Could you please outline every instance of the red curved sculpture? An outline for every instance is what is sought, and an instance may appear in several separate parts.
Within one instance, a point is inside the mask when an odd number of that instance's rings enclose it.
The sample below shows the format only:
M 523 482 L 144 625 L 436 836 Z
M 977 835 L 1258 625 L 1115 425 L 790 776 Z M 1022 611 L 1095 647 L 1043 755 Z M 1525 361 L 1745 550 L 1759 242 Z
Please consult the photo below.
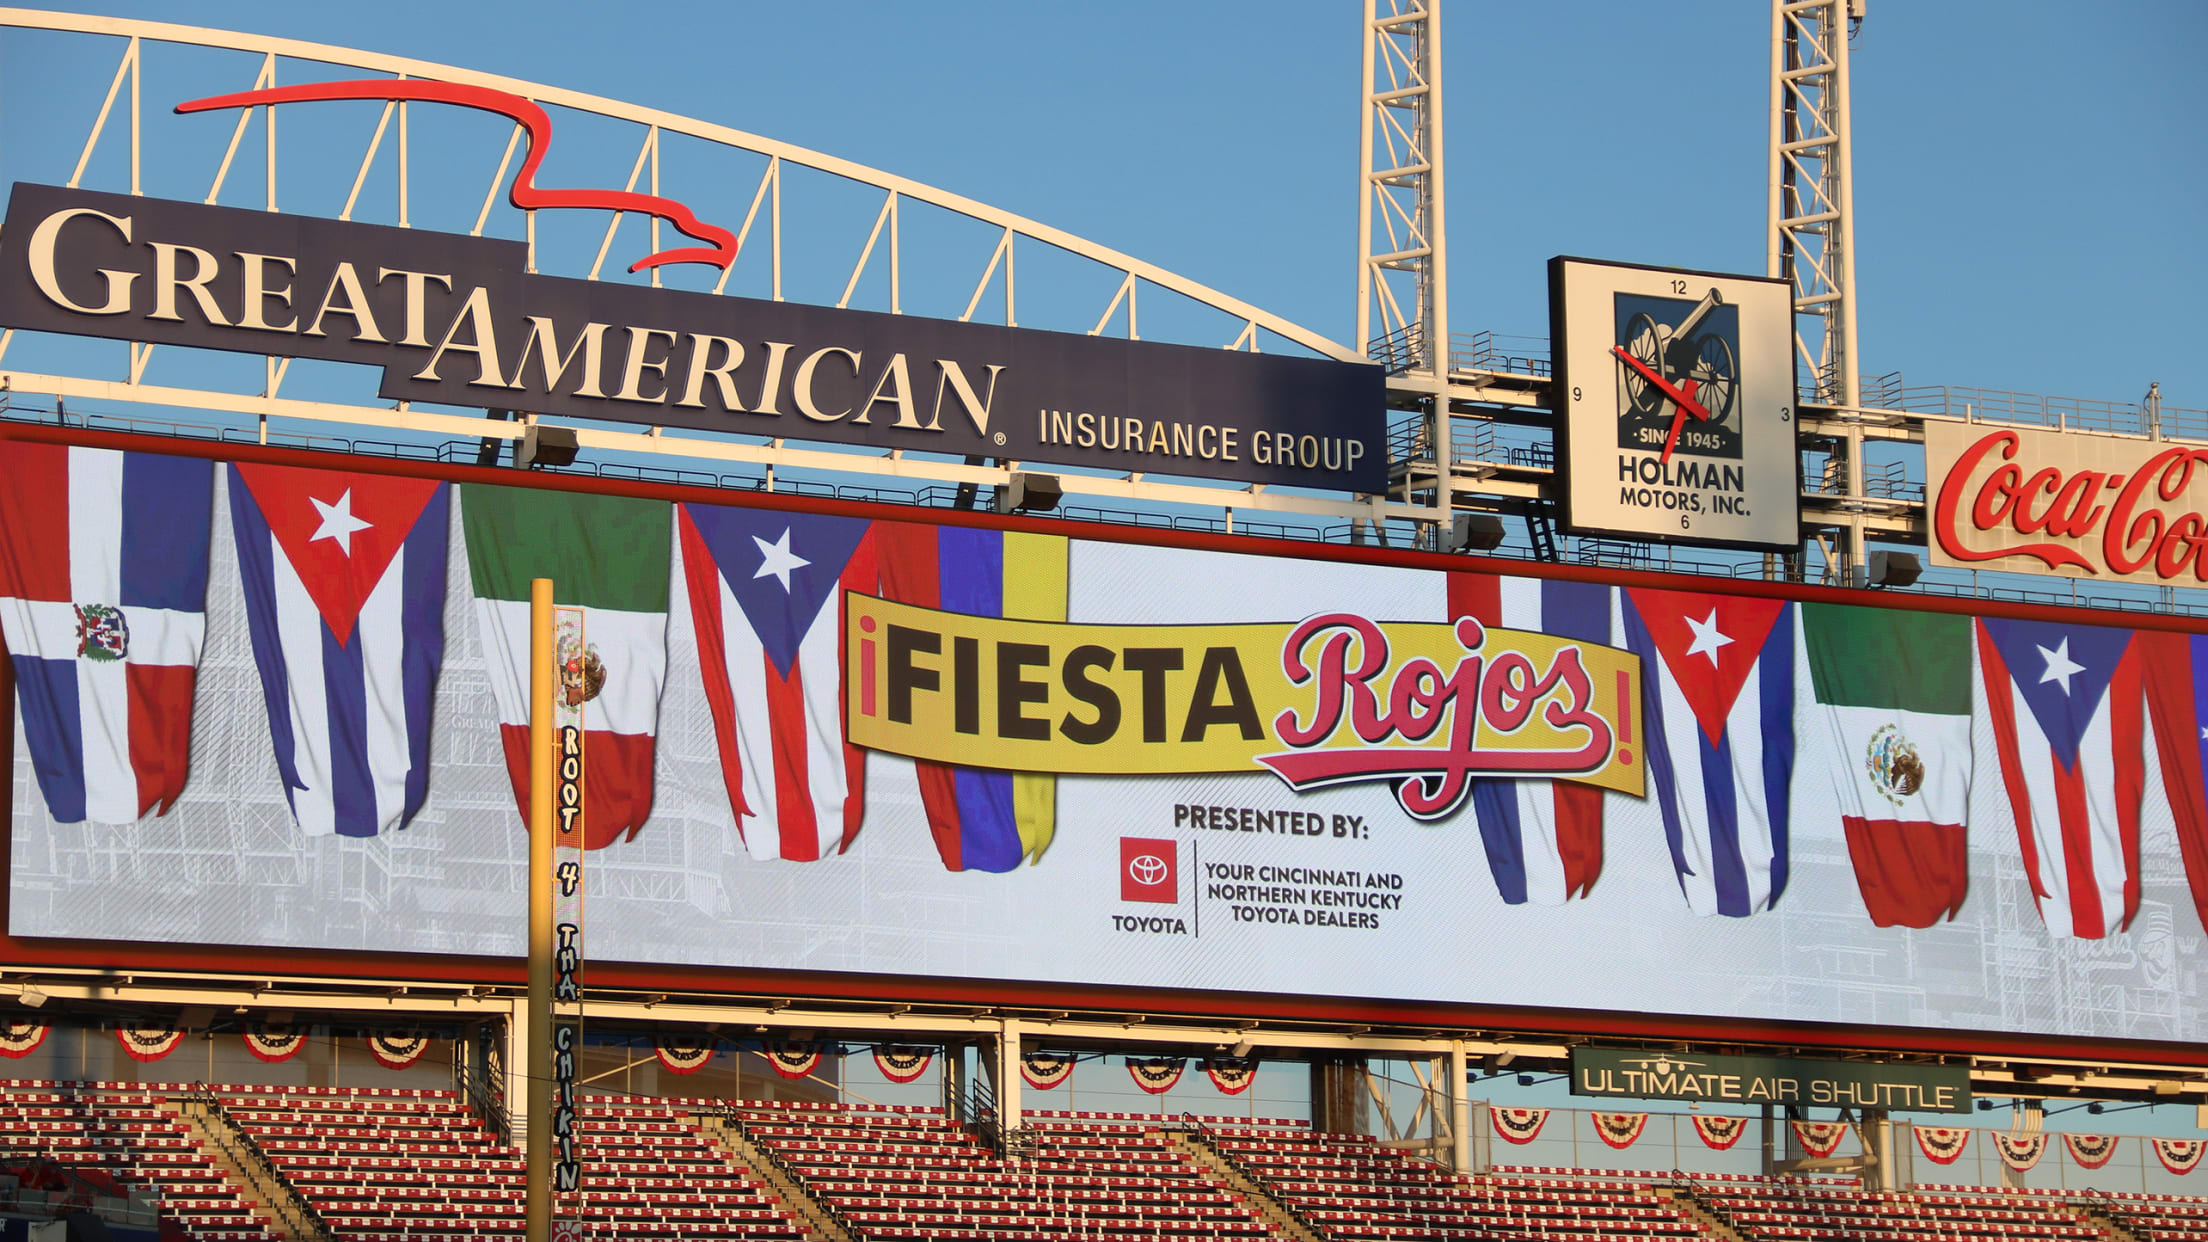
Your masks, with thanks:
M 572 208 L 644 213 L 670 222 L 682 234 L 708 245 L 661 250 L 637 261 L 627 270 L 635 272 L 675 263 L 697 262 L 725 269 L 737 258 L 737 240 L 728 230 L 701 222 L 685 204 L 664 197 L 618 189 L 544 189 L 533 181 L 550 142 L 552 123 L 544 109 L 527 98 L 490 88 L 412 79 L 374 79 L 325 82 L 259 89 L 187 101 L 174 107 L 179 114 L 296 102 L 348 100 L 433 102 L 472 108 L 505 116 L 520 124 L 528 134 L 528 151 L 510 189 L 509 200 L 519 209 Z

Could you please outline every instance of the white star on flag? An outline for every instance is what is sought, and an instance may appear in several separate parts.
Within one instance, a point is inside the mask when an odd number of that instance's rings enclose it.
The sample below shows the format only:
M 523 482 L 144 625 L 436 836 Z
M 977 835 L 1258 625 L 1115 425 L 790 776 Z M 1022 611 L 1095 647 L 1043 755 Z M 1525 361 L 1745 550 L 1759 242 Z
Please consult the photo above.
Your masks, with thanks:
M 2071 692 L 2071 679 L 2075 674 L 2085 671 L 2085 667 L 2072 661 L 2068 654 L 2068 639 L 2064 638 L 2054 650 L 2043 647 L 2036 648 L 2046 662 L 2046 667 L 2039 681 L 2043 684 L 2050 681 L 2059 681 L 2066 696 Z
M 350 556 L 350 537 L 355 532 L 372 528 L 373 524 L 357 518 L 351 511 L 351 495 L 349 487 L 335 503 L 328 503 L 309 497 L 321 517 L 321 522 L 309 542 L 330 539 L 336 541 L 345 555 Z
M 754 575 L 754 579 L 769 576 L 777 578 L 787 593 L 791 588 L 789 575 L 792 571 L 811 564 L 809 560 L 796 556 L 790 549 L 791 530 L 786 527 L 778 539 L 771 543 L 756 535 L 752 536 L 763 557 L 763 562 Z
M 1709 616 L 1699 622 L 1690 617 L 1685 618 L 1694 635 L 1693 640 L 1684 655 L 1704 654 L 1715 667 L 1718 662 L 1718 649 L 1733 642 L 1732 638 L 1719 632 L 1716 621 L 1716 611 L 1713 607 Z

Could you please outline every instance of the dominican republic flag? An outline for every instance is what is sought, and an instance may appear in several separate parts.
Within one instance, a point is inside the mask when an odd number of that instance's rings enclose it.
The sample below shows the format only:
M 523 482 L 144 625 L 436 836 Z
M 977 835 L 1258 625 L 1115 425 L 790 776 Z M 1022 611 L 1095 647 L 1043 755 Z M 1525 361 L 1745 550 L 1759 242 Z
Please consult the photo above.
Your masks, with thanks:
M 1471 782 L 1471 802 L 1499 896 L 1509 904 L 1561 905 L 1574 896 L 1584 896 L 1600 874 L 1603 858 L 1602 790 L 1561 780 L 1479 779 Z M 1447 587 L 1451 620 L 1469 615 L 1489 626 L 1547 633 L 1604 645 L 1611 643 L 1611 588 L 1597 584 L 1452 572 Z
M 2203 780 L 2208 771 L 2208 635 L 2139 631 L 2134 640 L 2153 676 L 2145 679 L 2146 697 L 2163 781 L 2198 917 L 2208 928 L 2208 783 Z
M 1628 647 L 1642 659 L 1649 767 L 1681 889 L 1695 914 L 1746 917 L 1775 906 L 1788 879 L 1789 786 L 1794 759 L 1793 711 L 1794 673 L 1793 605 L 1781 601 L 1686 592 L 1629 589 L 1621 592 L 1621 619 Z
M 1844 834 L 1867 913 L 1875 925 L 1927 928 L 1958 913 L 1968 889 L 1967 823 L 1973 775 L 1971 617 L 1808 602 L 1799 606 L 1802 657 L 1808 667 L 1813 706 L 1799 717 L 1804 734 L 1822 732 L 1834 758 L 1821 773 L 1805 773 L 1796 817 L 1821 816 Z
M 730 805 L 747 848 L 753 858 L 812 861 L 845 851 L 861 827 L 864 809 L 865 752 L 844 742 L 843 596 L 846 591 L 875 592 L 878 583 L 871 521 L 779 511 L 687 504 L 678 508 L 678 532 L 706 696 L 711 709 Z
M 277 765 L 295 820 L 308 835 L 370 836 L 407 825 L 427 794 L 431 699 L 442 663 L 450 488 L 433 480 L 239 463 L 228 468 L 231 517 L 254 657 L 260 673 Z
M 666 669 L 667 610 L 671 583 L 671 505 L 664 502 L 535 488 L 469 484 L 462 489 L 462 522 L 478 625 L 510 777 L 523 825 L 529 820 L 530 590 L 534 578 L 552 578 L 557 604 L 583 610 L 582 650 L 560 652 L 560 693 L 579 700 L 584 715 L 583 847 L 598 849 L 636 833 L 651 813 L 656 730 Z
M 884 597 L 902 603 L 971 615 L 1055 621 L 1066 621 L 1068 542 L 1061 536 L 884 522 L 875 529 Z M 1026 857 L 1039 860 L 1055 835 L 1055 776 L 973 768 L 921 761 L 915 767 L 925 813 L 942 861 L 948 870 L 1011 871 Z
M 2131 630 L 2047 622 L 1981 618 L 1978 622 L 1980 662 L 1990 723 L 2019 835 L 2025 868 L 2047 929 L 2056 936 L 2098 939 L 2129 925 L 2140 900 L 2140 813 L 2145 783 L 2143 723 L 2143 657 Z
M 0 451 L 0 632 L 12 657 L 25 740 L 48 812 L 58 822 L 134 823 L 150 809 L 164 814 L 186 784 L 196 669 L 202 645 L 212 514 L 213 465 L 207 460 L 10 441 Z

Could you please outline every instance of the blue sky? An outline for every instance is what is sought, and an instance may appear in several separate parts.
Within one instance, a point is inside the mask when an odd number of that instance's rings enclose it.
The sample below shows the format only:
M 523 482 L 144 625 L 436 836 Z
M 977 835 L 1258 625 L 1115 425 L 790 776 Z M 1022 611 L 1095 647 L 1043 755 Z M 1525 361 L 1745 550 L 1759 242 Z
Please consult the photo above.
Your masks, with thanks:
M 833 6 L 665 1 L 618 20 L 609 5 L 388 0 L 371 5 L 94 1 L 88 10 L 268 33 L 437 60 L 653 105 L 813 148 L 953 190 L 1132 253 L 1340 339 L 1351 336 L 1358 68 L 1357 0 L 1126 0 L 1108 5 L 850 0 Z M 1866 374 L 1903 370 L 1911 384 L 1948 383 L 2133 401 L 2156 379 L 2172 405 L 2208 408 L 2208 384 L 2186 374 L 2206 330 L 2194 293 L 2208 282 L 2202 245 L 2208 8 L 2124 0 L 2086 7 L 2040 0 L 1985 6 L 1873 1 L 1854 59 L 1860 322 Z M 1762 268 L 1768 26 L 1761 4 L 1493 4 L 1454 0 L 1444 9 L 1453 317 L 1458 330 L 1545 332 L 1544 260 L 1558 252 L 1724 271 Z M 52 70 L 107 76 L 105 64 Z

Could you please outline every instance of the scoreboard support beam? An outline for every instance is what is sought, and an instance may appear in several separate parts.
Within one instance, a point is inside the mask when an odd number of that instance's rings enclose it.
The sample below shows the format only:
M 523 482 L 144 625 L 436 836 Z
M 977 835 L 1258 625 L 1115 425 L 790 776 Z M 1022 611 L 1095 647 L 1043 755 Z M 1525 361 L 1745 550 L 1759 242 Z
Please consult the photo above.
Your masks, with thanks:
M 554 1155 L 552 1066 L 554 939 L 553 727 L 555 687 L 554 583 L 540 577 L 531 581 L 531 670 L 527 1017 L 522 1068 L 527 1115 L 516 1119 L 525 1133 L 526 1168 L 525 1229 L 527 1242 L 549 1242 L 553 1209 L 552 1176 Z

